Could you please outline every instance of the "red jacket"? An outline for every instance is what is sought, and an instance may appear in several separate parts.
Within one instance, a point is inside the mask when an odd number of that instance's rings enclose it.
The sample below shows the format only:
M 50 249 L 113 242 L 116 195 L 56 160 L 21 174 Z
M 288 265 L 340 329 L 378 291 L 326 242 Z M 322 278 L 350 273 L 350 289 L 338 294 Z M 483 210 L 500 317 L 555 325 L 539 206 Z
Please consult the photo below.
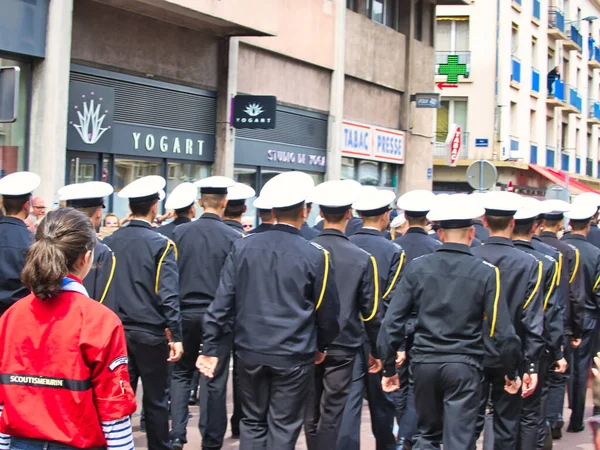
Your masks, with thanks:
M 32 294 L 20 300 L 0 318 L 0 402 L 4 407 L 0 421 L 0 432 L 14 436 L 55 441 L 79 448 L 106 446 L 100 422 L 119 419 L 132 414 L 136 408 L 135 396 L 130 385 L 127 367 L 127 348 L 122 324 L 116 315 L 106 307 L 78 292 L 61 291 L 56 297 L 41 301 Z

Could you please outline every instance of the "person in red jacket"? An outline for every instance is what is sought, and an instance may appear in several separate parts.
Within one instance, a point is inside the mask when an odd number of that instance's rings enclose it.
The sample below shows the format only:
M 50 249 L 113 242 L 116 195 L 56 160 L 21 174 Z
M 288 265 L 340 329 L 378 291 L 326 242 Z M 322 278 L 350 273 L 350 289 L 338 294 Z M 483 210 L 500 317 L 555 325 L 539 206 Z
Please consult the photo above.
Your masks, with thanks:
M 35 242 L 28 251 L 22 275 L 22 282 L 32 293 L 14 304 L 0 319 L 0 433 L 0 448 L 37 449 L 65 448 L 90 449 L 100 448 L 126 450 L 134 448 L 130 418 L 136 407 L 135 396 L 131 388 L 127 367 L 128 358 L 123 326 L 114 312 L 90 298 L 81 282 L 91 268 L 96 238 L 89 219 L 80 212 L 70 208 L 62 208 L 48 213 L 38 226 Z

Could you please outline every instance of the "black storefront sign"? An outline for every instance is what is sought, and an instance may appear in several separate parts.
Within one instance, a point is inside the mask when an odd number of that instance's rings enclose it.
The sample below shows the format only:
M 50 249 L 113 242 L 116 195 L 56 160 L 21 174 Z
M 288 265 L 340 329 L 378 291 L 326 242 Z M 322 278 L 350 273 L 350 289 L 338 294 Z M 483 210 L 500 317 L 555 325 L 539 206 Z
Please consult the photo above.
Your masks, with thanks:
M 49 0 L 0 0 L 0 52 L 4 51 L 28 56 L 41 57 L 45 57 L 46 37 L 46 31 L 48 15 Z
M 280 143 L 276 143 L 242 138 L 236 138 L 235 145 L 235 163 L 241 165 L 257 166 L 324 173 L 326 170 L 327 159 L 325 150 L 297 146 Z
M 120 122 L 114 119 L 115 90 L 111 87 L 75 81 L 71 81 L 70 86 L 67 143 L 67 150 L 135 156 L 178 159 L 199 162 L 214 162 L 215 134 Z
M 274 129 L 276 124 L 276 119 L 277 101 L 275 96 L 236 95 L 233 100 L 233 111 L 232 124 L 235 129 Z

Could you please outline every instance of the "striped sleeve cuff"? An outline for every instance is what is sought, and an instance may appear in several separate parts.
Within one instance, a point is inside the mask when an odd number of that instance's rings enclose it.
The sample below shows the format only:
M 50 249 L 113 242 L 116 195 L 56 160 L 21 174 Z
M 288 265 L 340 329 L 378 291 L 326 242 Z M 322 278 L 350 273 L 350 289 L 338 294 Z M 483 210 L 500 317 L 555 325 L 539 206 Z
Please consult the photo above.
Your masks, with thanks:
M 134 450 L 134 444 L 133 435 L 130 417 L 128 415 L 127 417 L 113 421 L 101 422 L 102 428 L 107 444 L 107 450 Z
M 8 450 L 10 449 L 10 445 L 11 439 L 10 441 L 10 436 L 2 433 L 0 433 L 0 450 Z M 0 417 L 1 417 L 3 409 L 3 405 L 0 405 Z

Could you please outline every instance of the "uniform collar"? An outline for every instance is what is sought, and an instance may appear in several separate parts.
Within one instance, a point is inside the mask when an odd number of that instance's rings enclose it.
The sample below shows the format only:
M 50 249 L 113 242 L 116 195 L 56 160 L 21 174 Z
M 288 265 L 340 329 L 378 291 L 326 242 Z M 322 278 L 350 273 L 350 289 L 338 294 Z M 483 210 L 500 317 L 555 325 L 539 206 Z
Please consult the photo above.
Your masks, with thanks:
M 532 237 L 532 240 L 537 240 L 535 241 L 543 242 L 541 238 L 540 237 L 540 236 L 534 234 Z
M 428 236 L 429 236 L 427 232 L 423 229 L 419 227 L 410 227 L 406 232 L 406 234 L 422 234 Z
M 375 229 L 367 228 L 363 228 L 361 229 L 354 234 L 358 234 L 369 235 L 380 237 L 384 237 L 384 234 L 381 232 Z
M 540 236 L 547 237 L 557 238 L 557 234 L 549 231 L 543 231 Z
M 349 240 L 347 236 L 343 233 L 338 230 L 329 228 L 322 230 L 319 236 L 328 235 L 335 236 L 343 238 L 347 240 Z
M 225 219 L 227 220 L 223 220 L 223 224 L 224 223 L 233 228 L 240 229 L 238 230 L 243 231 L 243 227 L 241 223 L 235 220 Z
M 576 234 L 569 233 L 564 235 L 563 239 L 571 239 L 578 240 L 587 241 L 587 238 L 583 236 Z
M 475 225 L 484 227 L 484 225 L 482 221 L 480 220 L 473 220 L 473 224 Z
M 137 227 L 141 227 L 149 229 L 154 229 L 150 223 L 144 220 L 136 219 L 132 219 L 128 226 Z
M 176 226 L 182 224 L 191 222 L 191 219 L 190 219 L 186 217 L 177 217 L 172 223 Z
M 535 250 L 531 242 L 530 241 L 518 240 L 514 240 L 513 243 L 516 246 L 521 247 L 525 247 L 532 250 Z
M 203 213 L 200 217 L 200 219 L 208 219 L 217 220 L 222 222 L 222 221 L 221 217 L 216 214 L 212 213 Z
M 436 252 L 457 252 L 472 255 L 470 248 L 470 247 L 464 244 L 456 243 L 443 243 L 442 246 L 437 249 Z
M 291 225 L 281 223 L 277 223 L 272 225 L 272 230 L 282 231 L 290 233 L 299 235 L 300 234 L 300 230 Z
M 485 243 L 485 246 L 492 245 L 506 245 L 504 246 L 514 247 L 513 243 L 510 239 L 501 237 L 494 236 L 488 238 Z
M 15 225 L 21 226 L 27 228 L 27 227 L 24 221 L 18 218 L 6 216 L 5 216 L 0 219 L 0 223 L 9 223 Z

